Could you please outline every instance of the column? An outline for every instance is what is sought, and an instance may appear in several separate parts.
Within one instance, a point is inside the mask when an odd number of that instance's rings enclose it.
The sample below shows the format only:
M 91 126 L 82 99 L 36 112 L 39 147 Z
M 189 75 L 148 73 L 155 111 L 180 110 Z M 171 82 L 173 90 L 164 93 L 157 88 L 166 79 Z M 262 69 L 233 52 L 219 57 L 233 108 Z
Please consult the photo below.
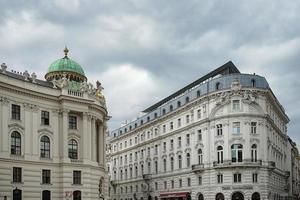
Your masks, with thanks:
M 40 149 L 39 138 L 35 136 L 38 131 L 38 127 L 39 127 L 41 122 L 39 118 L 39 107 L 37 106 L 33 106 L 32 109 L 32 127 L 30 135 L 32 140 L 31 151 L 33 155 L 39 157 L 39 147 Z M 29 142 L 28 144 L 30 144 Z
M 103 122 L 100 126 L 99 124 L 98 136 L 99 134 L 98 141 L 98 150 L 99 158 L 99 162 L 102 166 L 104 164 L 103 161 L 104 154 L 103 153 L 103 138 L 104 140 L 103 133 Z
M 103 124 L 102 140 L 103 138 L 102 143 L 102 163 L 105 167 L 106 159 L 105 157 L 106 153 L 106 134 L 107 126 L 105 121 Z
M 62 112 L 62 133 L 60 135 L 62 136 L 61 141 L 61 145 L 60 143 L 61 147 L 62 151 L 63 151 L 62 156 L 63 159 L 67 159 L 68 157 L 68 118 L 69 110 L 64 109 Z
M 82 144 L 81 142 L 82 146 L 81 148 L 82 150 L 82 154 L 81 154 L 84 160 L 86 160 L 88 157 L 89 152 L 88 151 L 88 146 L 89 148 L 88 141 L 88 121 L 87 116 L 88 118 L 87 114 L 89 113 L 83 113 L 83 119 L 82 123 L 83 121 L 82 132 Z
M 53 155 L 52 153 L 53 158 L 58 158 L 60 156 L 59 153 L 59 152 L 63 151 L 60 148 L 59 142 L 60 140 L 59 135 L 60 137 L 59 130 L 59 114 L 58 110 L 53 110 L 50 116 L 51 116 L 50 123 L 52 127 L 53 125 L 53 139 L 52 146 L 51 151 L 52 149 Z
M 24 109 L 24 118 L 21 119 L 24 119 L 24 147 L 25 151 L 24 152 L 25 156 L 30 156 L 32 153 L 33 155 L 33 148 L 34 144 L 32 134 L 32 125 L 34 120 L 33 119 L 31 114 L 31 110 L 30 105 L 26 104 L 23 105 Z M 34 147 L 37 148 L 39 147 Z M 34 139 L 36 139 L 35 137 Z
M 93 116 L 91 119 L 91 136 L 92 134 L 91 141 L 92 139 L 91 144 L 92 142 L 91 149 L 92 161 L 95 161 L 96 163 L 97 159 L 97 143 L 96 132 L 95 128 L 96 129 L 95 119 Z
M 9 153 L 9 138 L 8 125 L 8 121 L 10 117 L 9 110 L 9 103 L 8 99 L 4 98 L 2 98 L 1 105 L 2 109 L 1 112 L 2 114 L 1 119 L 1 124 L 2 136 L 1 140 L 2 142 L 2 149 L 3 153 Z

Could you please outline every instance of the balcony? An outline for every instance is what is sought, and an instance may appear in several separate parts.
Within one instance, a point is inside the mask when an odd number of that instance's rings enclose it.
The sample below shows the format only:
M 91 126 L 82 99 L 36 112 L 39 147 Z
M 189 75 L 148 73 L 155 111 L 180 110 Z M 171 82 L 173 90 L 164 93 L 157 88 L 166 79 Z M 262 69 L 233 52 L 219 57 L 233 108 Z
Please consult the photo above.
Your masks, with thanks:
M 152 175 L 150 174 L 143 174 L 143 179 L 146 181 L 150 181 L 148 180 L 152 179 Z
M 200 172 L 204 171 L 204 164 L 195 164 L 197 165 L 192 165 L 192 171 L 195 172 Z
M 218 168 L 235 167 L 257 167 L 262 166 L 262 160 L 258 160 L 254 161 L 250 159 L 245 159 L 243 160 L 241 161 L 243 162 L 232 162 L 232 160 L 224 160 L 221 164 L 220 162 L 218 163 L 217 161 L 213 162 L 213 166 L 214 168 Z

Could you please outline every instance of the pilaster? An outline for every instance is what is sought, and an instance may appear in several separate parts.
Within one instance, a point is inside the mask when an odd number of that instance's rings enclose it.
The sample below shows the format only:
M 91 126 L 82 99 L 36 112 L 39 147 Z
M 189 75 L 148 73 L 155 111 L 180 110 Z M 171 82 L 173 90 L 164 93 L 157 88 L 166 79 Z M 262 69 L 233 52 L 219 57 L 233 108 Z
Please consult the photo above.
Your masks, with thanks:
M 9 154 L 9 139 L 8 125 L 8 121 L 10 117 L 9 112 L 9 102 L 7 98 L 2 98 L 0 102 L 1 112 L 0 114 L 2 115 L 1 118 L 1 125 L 2 137 L 1 139 L 2 143 L 2 152 L 5 153 Z
M 63 160 L 67 160 L 68 158 L 68 123 L 69 125 L 68 120 L 68 118 L 69 110 L 65 109 L 61 111 L 62 115 L 62 133 L 60 135 L 62 136 L 60 145 L 62 152 L 62 158 Z

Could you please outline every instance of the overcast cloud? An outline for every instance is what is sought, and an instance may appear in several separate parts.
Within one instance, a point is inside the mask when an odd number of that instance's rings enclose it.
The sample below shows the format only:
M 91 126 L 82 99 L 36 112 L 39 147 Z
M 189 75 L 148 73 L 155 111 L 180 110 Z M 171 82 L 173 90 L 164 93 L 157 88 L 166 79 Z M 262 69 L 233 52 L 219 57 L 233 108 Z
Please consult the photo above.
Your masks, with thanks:
M 112 118 L 109 124 L 110 130 L 118 127 L 121 122 L 138 116 L 140 111 L 212 70 L 230 60 L 244 73 L 255 73 L 266 77 L 272 89 L 290 117 L 289 134 L 300 145 L 300 78 L 300 25 L 300 1 L 277 1 L 271 0 L 235 1 L 193 0 L 189 1 L 123 0 L 116 1 L 112 0 L 94 1 L 83 0 L 25 1 L 0 0 L 1 13 L 0 24 L 0 62 L 6 62 L 10 69 L 23 71 L 27 69 L 31 72 L 35 71 L 42 79 L 50 63 L 63 56 L 63 49 L 66 44 L 70 50 L 69 56 L 82 65 L 89 79 L 94 82 L 99 79 L 104 85 L 110 114 Z

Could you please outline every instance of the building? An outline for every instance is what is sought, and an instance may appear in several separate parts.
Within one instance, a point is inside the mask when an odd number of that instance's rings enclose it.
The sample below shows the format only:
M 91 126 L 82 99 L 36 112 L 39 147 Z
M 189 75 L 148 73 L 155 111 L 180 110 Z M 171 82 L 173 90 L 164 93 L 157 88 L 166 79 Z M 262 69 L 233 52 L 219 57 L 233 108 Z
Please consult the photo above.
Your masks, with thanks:
M 295 167 L 291 170 L 299 157 L 296 145 L 290 142 L 287 133 L 287 125 L 289 119 L 281 105 L 276 98 L 265 78 L 254 74 L 241 74 L 232 62 L 229 62 L 195 81 L 143 111 L 143 115 L 115 130 L 110 133 L 108 153 L 109 167 L 111 184 L 110 199 L 116 200 L 147 199 L 202 199 L 217 200 L 230 199 L 235 200 L 250 199 L 254 200 L 265 199 L 277 199 L 286 198 L 293 195 L 292 186 L 299 190 L 299 178 L 298 185 L 293 184 L 299 169 Z
M 14 71 L 8 71 L 5 63 L 1 64 L 0 77 L 0 168 L 0 199 L 15 200 L 27 199 L 34 200 L 58 200 L 69 199 L 78 200 L 82 199 L 87 200 L 107 198 L 107 177 L 105 171 L 105 150 L 107 110 L 100 82 L 97 82 L 97 87 L 87 83 L 87 79 L 81 66 L 68 57 L 68 49 L 64 49 L 65 56 L 52 63 L 48 69 L 44 80 L 37 79 L 35 73 L 30 74 L 26 71 L 22 73 Z

